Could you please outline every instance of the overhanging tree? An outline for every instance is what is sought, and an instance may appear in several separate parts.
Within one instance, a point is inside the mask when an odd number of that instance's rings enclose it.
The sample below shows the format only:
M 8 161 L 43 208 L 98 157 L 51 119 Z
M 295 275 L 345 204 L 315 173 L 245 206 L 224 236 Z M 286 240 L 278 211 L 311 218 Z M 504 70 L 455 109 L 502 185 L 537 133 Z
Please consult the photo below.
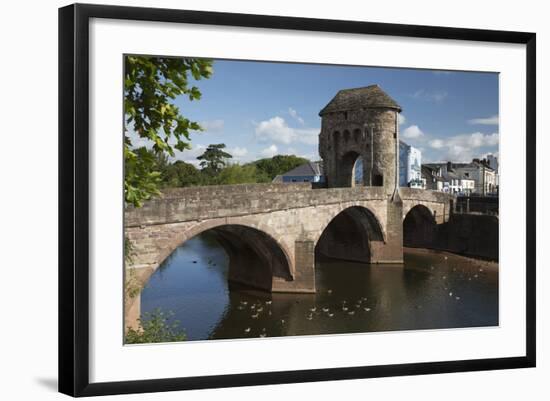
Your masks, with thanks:
M 174 157 L 174 149 L 181 151 L 189 149 L 190 132 L 202 130 L 199 124 L 181 115 L 179 108 L 173 103 L 177 96 L 186 95 L 191 101 L 200 99 L 201 93 L 197 87 L 189 84 L 190 76 L 195 80 L 210 77 L 213 72 L 211 60 L 186 58 L 127 56 L 125 60 L 124 93 L 124 108 L 125 118 L 124 141 L 125 179 L 124 185 L 126 203 L 138 207 L 151 196 L 159 194 L 160 172 L 155 169 L 156 159 L 155 154 L 167 154 Z M 135 146 L 138 141 L 146 140 L 147 145 Z

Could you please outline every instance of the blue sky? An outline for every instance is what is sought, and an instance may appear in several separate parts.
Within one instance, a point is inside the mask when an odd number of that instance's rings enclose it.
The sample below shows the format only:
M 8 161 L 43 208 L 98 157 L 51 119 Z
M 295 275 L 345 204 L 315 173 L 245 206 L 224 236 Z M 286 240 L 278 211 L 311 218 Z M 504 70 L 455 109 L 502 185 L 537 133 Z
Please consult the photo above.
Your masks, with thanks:
M 403 109 L 400 127 L 401 139 L 422 150 L 422 162 L 447 161 L 463 162 L 492 153 L 498 155 L 498 73 L 457 72 L 370 67 L 355 67 L 326 65 L 214 60 L 214 75 L 209 79 L 196 82 L 203 95 L 200 101 L 191 102 L 185 97 L 175 99 L 182 115 L 202 123 L 206 131 L 191 135 L 192 149 L 178 154 L 176 158 L 196 163 L 196 156 L 202 153 L 208 144 L 225 143 L 237 162 L 241 163 L 278 154 L 294 154 L 314 160 L 319 160 L 317 145 L 321 122 L 318 112 L 331 100 L 338 90 L 377 84 L 399 103 Z

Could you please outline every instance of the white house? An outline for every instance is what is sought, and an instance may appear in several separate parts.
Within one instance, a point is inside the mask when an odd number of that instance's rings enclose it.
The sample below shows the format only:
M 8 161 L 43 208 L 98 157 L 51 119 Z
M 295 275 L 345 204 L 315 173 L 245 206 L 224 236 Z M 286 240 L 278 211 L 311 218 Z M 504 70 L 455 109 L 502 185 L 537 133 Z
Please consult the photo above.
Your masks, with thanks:
M 420 150 L 409 145 L 404 142 L 400 141 L 399 146 L 399 181 L 401 187 L 425 188 L 425 184 L 422 179 L 421 168 L 421 154 Z
M 487 155 L 487 160 L 489 164 L 489 168 L 490 166 L 495 172 L 496 178 L 495 176 L 495 181 L 497 189 L 497 193 L 498 192 L 499 182 L 499 164 L 498 157 L 492 154 L 488 154 L 490 155 Z
M 325 181 L 325 176 L 324 178 L 323 171 L 322 162 L 318 161 L 319 162 L 308 162 L 293 169 L 281 175 L 277 175 L 272 182 L 277 183 L 284 183 L 307 182 L 321 183 Z
M 424 184 L 424 188 L 428 190 L 443 191 L 444 184 L 444 180 L 442 176 L 441 170 L 442 170 L 440 166 L 423 164 L 421 166 L 421 170 L 422 180 Z
M 432 163 L 421 166 L 423 167 L 424 175 L 429 178 L 428 175 L 431 174 L 432 182 L 433 184 L 427 188 L 454 194 L 468 195 L 474 192 L 476 187 L 476 180 L 469 175 L 471 174 L 457 169 L 458 164 L 450 162 L 444 163 Z
M 487 160 L 472 159 L 474 160 L 470 163 L 453 163 L 453 171 L 460 177 L 466 179 L 470 179 L 474 181 L 475 185 L 473 193 L 475 193 L 483 196 L 496 194 L 498 190 L 498 183 L 496 171 L 490 166 Z

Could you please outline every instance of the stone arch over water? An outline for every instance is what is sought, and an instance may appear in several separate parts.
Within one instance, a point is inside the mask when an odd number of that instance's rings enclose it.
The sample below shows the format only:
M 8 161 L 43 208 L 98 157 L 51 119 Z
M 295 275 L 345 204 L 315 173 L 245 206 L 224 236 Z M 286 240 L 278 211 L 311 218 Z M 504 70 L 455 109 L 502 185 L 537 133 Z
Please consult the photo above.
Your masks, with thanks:
M 282 244 L 264 231 L 248 225 L 238 224 L 223 224 L 200 224 L 179 235 L 171 243 L 171 247 L 166 251 L 168 255 L 188 240 L 204 233 L 211 233 L 225 251 L 229 259 L 229 271 L 228 278 L 230 282 L 238 283 L 271 292 L 274 278 L 286 280 L 292 280 L 292 259 L 289 253 Z
M 384 236 L 381 225 L 375 215 L 367 208 L 360 206 L 351 206 L 338 213 L 327 225 L 317 241 L 315 248 L 316 257 L 327 257 L 369 263 L 372 261 L 374 252 L 384 243 Z
M 435 237 L 436 224 L 436 220 L 432 211 L 426 206 L 420 204 L 411 208 L 407 213 L 403 221 L 403 245 L 411 247 L 426 247 L 432 245 Z

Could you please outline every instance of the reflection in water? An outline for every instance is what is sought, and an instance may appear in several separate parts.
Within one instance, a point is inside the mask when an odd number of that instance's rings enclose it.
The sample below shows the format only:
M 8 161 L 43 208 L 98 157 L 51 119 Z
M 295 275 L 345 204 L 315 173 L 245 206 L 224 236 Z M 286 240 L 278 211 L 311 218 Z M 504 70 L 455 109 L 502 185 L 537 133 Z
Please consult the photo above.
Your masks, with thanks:
M 227 280 L 228 259 L 224 251 L 212 235 L 205 233 L 190 240 L 176 250 L 153 275 L 141 295 L 141 312 L 150 312 L 157 308 L 167 311 L 171 310 L 190 340 L 241 338 L 245 337 L 302 335 L 488 326 L 498 325 L 498 268 L 496 264 L 428 250 L 406 250 L 404 265 L 373 265 L 331 260 L 318 261 L 316 268 L 317 294 L 271 294 L 239 288 L 229 287 Z

